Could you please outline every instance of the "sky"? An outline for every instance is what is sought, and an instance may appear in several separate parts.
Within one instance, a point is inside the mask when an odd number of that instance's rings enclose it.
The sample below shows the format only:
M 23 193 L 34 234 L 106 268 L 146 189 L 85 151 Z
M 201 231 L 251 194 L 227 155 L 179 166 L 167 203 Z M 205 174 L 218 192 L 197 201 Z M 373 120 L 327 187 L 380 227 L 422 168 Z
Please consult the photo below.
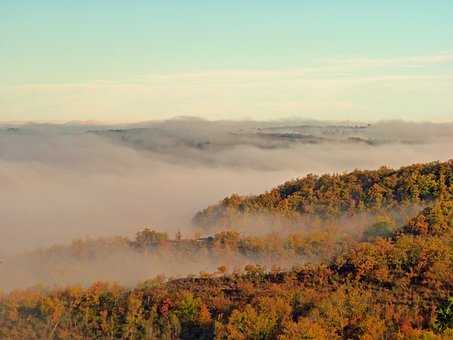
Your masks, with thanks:
M 169 118 L 176 116 L 197 116 L 209 119 L 258 119 L 311 118 L 333 120 L 356 120 L 367 121 L 397 119 L 420 121 L 453 121 L 453 4 L 452 0 L 412 1 L 303 1 L 279 0 L 180 1 L 34 0 L 0 0 L 0 121 L 82 121 L 127 122 Z

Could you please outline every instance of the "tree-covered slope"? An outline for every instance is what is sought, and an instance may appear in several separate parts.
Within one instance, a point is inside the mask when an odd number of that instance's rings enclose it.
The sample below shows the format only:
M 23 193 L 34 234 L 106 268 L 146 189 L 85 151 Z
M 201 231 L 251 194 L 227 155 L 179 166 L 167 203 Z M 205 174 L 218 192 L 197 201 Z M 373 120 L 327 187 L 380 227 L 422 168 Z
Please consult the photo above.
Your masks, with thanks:
M 0 337 L 7 339 L 71 339 L 119 338 L 136 339 L 382 339 L 449 339 L 453 334 L 452 294 L 453 290 L 453 201 L 443 198 L 424 210 L 404 227 L 387 238 L 378 238 L 371 242 L 362 242 L 324 263 L 317 265 L 305 265 L 286 272 L 265 272 L 261 267 L 247 266 L 243 273 L 227 274 L 223 268 L 209 277 L 189 278 L 170 281 L 150 280 L 132 290 L 112 284 L 97 283 L 88 288 L 76 287 L 50 290 L 34 289 L 14 292 L 0 296 Z
M 243 197 L 235 194 L 225 199 L 219 203 L 197 213 L 193 220 L 194 224 L 208 229 L 214 226 L 228 227 L 237 224 L 243 216 L 270 214 L 292 217 L 297 216 L 316 216 L 322 218 L 338 217 L 342 215 L 392 209 L 411 204 L 425 205 L 444 195 L 453 195 L 453 159 L 443 163 L 437 162 L 411 165 L 395 170 L 384 167 L 371 171 L 362 171 L 358 170 L 345 174 L 323 175 L 309 175 L 302 178 L 290 181 L 268 192 L 255 196 L 247 196 Z
M 242 272 L 233 272 L 225 266 L 210 274 L 171 280 L 153 279 L 145 282 L 132 289 L 109 283 L 97 283 L 87 288 L 75 287 L 48 289 L 36 288 L 0 295 L 0 338 L 11 339 L 105 339 L 281 339 L 451 339 L 453 335 L 453 204 L 451 193 L 451 161 L 404 168 L 397 171 L 401 178 L 438 178 L 439 185 L 429 185 L 431 194 L 419 193 L 415 199 L 430 201 L 428 206 L 401 227 L 387 234 L 366 238 L 356 242 L 316 264 L 302 264 L 286 271 L 276 269 L 268 271 L 261 266 L 247 265 Z M 184 247 L 195 242 L 189 240 L 174 244 L 161 234 L 145 231 L 138 234 L 135 241 L 127 242 L 128 246 L 148 251 L 157 244 L 166 247 Z M 223 248 L 225 259 L 233 251 L 240 251 L 251 240 L 238 238 L 236 234 L 227 232 L 210 239 L 202 246 Z M 426 186 L 416 185 L 421 191 Z M 414 177 L 408 175 L 413 168 Z

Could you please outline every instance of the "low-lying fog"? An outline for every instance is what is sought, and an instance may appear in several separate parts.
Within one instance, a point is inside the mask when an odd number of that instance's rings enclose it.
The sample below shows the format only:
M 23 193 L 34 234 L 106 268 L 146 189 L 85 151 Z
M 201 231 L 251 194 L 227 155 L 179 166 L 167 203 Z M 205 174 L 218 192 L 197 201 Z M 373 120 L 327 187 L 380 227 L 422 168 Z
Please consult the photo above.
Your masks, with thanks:
M 190 233 L 190 219 L 196 211 L 232 193 L 248 194 L 261 192 L 292 178 L 310 173 L 337 172 L 358 168 L 369 169 L 385 165 L 396 167 L 406 164 L 452 158 L 453 124 L 422 124 L 399 122 L 384 122 L 373 124 L 302 122 L 272 122 L 230 121 L 212 122 L 190 118 L 181 118 L 167 121 L 128 125 L 123 127 L 78 124 L 50 125 L 31 124 L 0 127 L 0 180 L 2 191 L 0 198 L 1 231 L 0 256 L 57 243 L 68 242 L 74 238 L 119 235 L 130 236 L 145 225 L 174 234 L 178 229 Z
M 145 226 L 168 233 L 172 238 L 179 229 L 188 238 L 196 232 L 190 220 L 197 211 L 233 193 L 252 194 L 267 190 L 287 180 L 310 173 L 341 172 L 356 168 L 371 169 L 384 165 L 396 167 L 413 163 L 452 158 L 453 124 L 421 124 L 402 122 L 384 122 L 369 124 L 286 121 L 274 122 L 230 121 L 212 122 L 191 118 L 181 118 L 165 121 L 119 126 L 86 125 L 77 123 L 58 125 L 29 124 L 0 126 L 0 182 L 2 190 L 0 197 L 0 258 L 13 259 L 14 255 L 40 247 L 68 243 L 77 238 L 92 238 L 119 235 L 131 237 Z M 0 265 L 0 275 L 11 278 L 0 283 L 0 290 L 40 283 L 76 283 L 99 279 L 121 279 L 126 283 L 148 277 L 174 265 L 160 262 L 159 258 L 136 260 L 137 255 L 128 256 L 129 262 L 120 265 L 126 269 L 134 263 L 134 273 L 112 271 L 112 265 L 118 268 L 117 258 L 126 258 L 119 253 L 97 258 L 98 263 L 74 263 L 74 259 L 68 259 L 71 271 L 61 258 L 56 262 L 66 276 L 50 278 L 52 259 L 46 259 L 40 270 L 40 260 L 21 257 Z M 169 269 L 168 275 L 183 274 L 214 268 L 219 262 L 205 260 L 184 265 L 184 270 Z

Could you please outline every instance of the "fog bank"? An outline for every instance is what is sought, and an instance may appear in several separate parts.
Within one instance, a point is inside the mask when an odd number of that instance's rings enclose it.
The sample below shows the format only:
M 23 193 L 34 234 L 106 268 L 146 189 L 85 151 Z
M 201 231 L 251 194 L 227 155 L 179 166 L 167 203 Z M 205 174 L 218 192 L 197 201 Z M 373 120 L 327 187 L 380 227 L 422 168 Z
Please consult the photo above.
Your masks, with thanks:
M 0 256 L 72 240 L 76 238 L 119 235 L 130 236 L 146 225 L 172 234 L 180 229 L 189 235 L 195 231 L 189 222 L 195 212 L 233 193 L 246 194 L 259 193 L 292 178 L 302 176 L 308 173 L 341 172 L 356 168 L 371 169 L 384 165 L 396 167 L 413 163 L 448 159 L 452 157 L 453 124 L 423 124 L 400 122 L 384 122 L 371 125 L 350 123 L 332 123 L 308 121 L 267 122 L 235 121 L 212 122 L 196 119 L 176 119 L 166 121 L 120 126 L 84 125 L 78 124 L 54 125 L 31 124 L 0 127 L 0 181 L 2 188 L 0 199 L 1 224 Z

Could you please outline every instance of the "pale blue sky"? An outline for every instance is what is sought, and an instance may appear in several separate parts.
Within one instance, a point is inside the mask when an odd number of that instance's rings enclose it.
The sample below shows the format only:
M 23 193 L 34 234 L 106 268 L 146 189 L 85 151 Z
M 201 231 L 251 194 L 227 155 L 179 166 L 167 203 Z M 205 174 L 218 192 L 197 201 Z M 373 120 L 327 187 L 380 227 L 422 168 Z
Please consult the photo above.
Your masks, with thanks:
M 247 118 L 262 119 L 292 117 L 305 117 L 325 119 L 396 119 L 452 121 L 453 115 L 453 1 L 264 1 L 238 0 L 222 1 L 100 1 L 0 0 L 0 121 L 47 120 L 58 121 L 75 120 L 132 121 L 165 118 L 177 115 L 196 115 L 208 118 Z

